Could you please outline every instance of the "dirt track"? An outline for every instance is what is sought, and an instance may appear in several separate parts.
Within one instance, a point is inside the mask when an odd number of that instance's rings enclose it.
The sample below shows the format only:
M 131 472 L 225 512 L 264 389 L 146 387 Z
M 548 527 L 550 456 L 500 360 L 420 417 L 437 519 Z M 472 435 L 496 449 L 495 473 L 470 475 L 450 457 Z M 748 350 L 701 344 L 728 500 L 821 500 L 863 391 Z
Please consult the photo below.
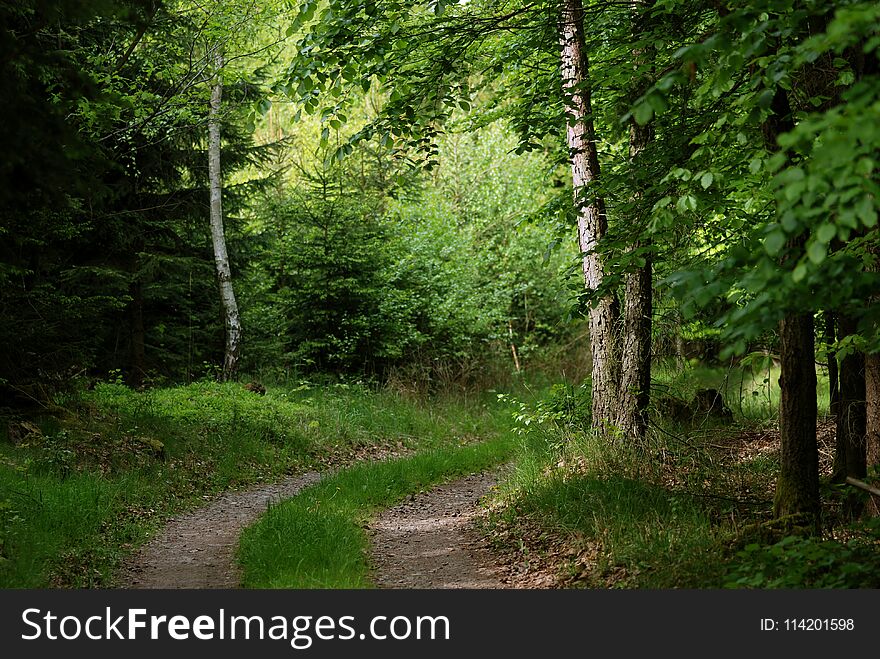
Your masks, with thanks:
M 501 579 L 500 571 L 494 566 L 493 557 L 473 537 L 472 526 L 480 498 L 487 494 L 495 481 L 492 474 L 475 474 L 411 497 L 403 503 L 382 513 L 371 523 L 373 579 L 381 588 L 509 588 Z
M 202 589 L 235 588 L 240 585 L 240 573 L 234 557 L 241 531 L 256 520 L 266 509 L 269 504 L 294 496 L 305 487 L 315 483 L 320 479 L 320 473 L 310 472 L 302 475 L 287 478 L 277 483 L 248 490 L 224 494 L 204 507 L 170 520 L 165 528 L 124 564 L 117 578 L 119 587 L 140 589 L 159 588 L 185 588 Z

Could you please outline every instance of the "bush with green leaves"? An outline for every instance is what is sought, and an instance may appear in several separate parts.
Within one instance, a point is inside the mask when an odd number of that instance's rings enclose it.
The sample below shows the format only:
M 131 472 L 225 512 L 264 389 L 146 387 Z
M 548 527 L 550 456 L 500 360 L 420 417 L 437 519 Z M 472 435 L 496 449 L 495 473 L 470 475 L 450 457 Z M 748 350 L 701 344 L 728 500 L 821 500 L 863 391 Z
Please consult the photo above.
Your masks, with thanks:
M 788 536 L 772 545 L 750 544 L 737 553 L 737 559 L 727 574 L 726 586 L 732 588 L 880 588 L 880 553 L 877 549 L 880 542 L 880 517 L 853 527 L 853 537 L 845 541 L 812 537 Z

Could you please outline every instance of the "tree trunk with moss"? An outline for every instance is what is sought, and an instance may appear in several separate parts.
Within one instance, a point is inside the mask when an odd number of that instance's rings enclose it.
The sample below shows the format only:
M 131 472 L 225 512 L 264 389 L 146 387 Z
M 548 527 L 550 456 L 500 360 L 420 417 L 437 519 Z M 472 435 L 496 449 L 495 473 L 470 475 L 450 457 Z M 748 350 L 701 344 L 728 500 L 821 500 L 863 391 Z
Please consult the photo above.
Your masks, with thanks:
M 814 325 L 812 315 L 787 315 L 779 325 L 781 370 L 779 382 L 781 392 L 780 419 L 781 462 L 774 503 L 774 515 L 788 531 L 818 533 L 820 516 L 818 449 L 816 436 L 817 404 L 816 390 L 817 382 L 814 361 Z

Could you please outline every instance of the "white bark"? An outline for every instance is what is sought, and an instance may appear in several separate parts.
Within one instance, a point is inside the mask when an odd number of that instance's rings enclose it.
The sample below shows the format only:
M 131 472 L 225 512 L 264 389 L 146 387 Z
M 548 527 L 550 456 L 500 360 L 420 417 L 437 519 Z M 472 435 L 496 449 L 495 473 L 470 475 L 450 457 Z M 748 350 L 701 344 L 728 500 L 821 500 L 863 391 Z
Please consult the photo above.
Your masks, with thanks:
M 230 265 L 227 251 L 223 224 L 220 115 L 222 100 L 222 83 L 219 76 L 224 64 L 223 54 L 216 54 L 215 59 L 217 76 L 212 89 L 208 120 L 209 141 L 208 145 L 210 192 L 210 223 L 215 263 L 225 324 L 225 350 L 222 377 L 223 381 L 232 379 L 236 373 L 238 362 L 242 329 L 236 300 L 233 289 Z
M 596 290 L 602 283 L 604 272 L 601 255 L 594 250 L 607 229 L 607 218 L 603 198 L 594 196 L 587 202 L 584 197 L 589 184 L 597 180 L 600 172 L 593 125 L 589 81 L 589 68 L 584 36 L 582 0 L 563 0 L 560 23 L 561 71 L 563 91 L 566 102 L 566 111 L 569 116 L 567 133 L 577 214 L 579 248 L 583 255 L 583 270 L 585 286 L 588 291 Z M 614 412 L 617 393 L 617 366 L 614 345 L 616 310 L 612 297 L 605 297 L 594 304 L 589 311 L 590 342 L 592 359 L 592 423 L 594 428 L 601 429 L 616 420 Z

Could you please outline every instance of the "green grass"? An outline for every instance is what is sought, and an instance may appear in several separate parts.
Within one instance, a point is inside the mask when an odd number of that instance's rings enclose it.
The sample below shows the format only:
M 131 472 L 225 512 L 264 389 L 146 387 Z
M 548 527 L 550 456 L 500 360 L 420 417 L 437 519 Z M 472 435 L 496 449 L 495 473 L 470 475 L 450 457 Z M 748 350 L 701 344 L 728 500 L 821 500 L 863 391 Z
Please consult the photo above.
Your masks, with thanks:
M 302 492 L 296 497 L 271 508 L 259 521 L 242 535 L 239 556 L 244 572 L 244 586 L 254 588 L 369 588 L 368 539 L 364 530 L 364 523 L 375 510 L 391 506 L 406 496 L 458 475 L 467 474 L 493 466 L 509 458 L 513 447 L 511 436 L 505 432 L 483 443 L 458 447 L 436 448 L 414 456 L 385 462 L 363 463 L 347 469 Z
M 601 548 L 592 572 L 580 585 L 590 587 L 606 587 L 609 575 L 623 567 L 625 578 L 612 580 L 616 587 L 660 588 L 721 586 L 720 575 L 714 565 L 720 549 L 718 529 L 700 500 L 681 492 L 675 492 L 632 473 L 634 456 L 600 443 L 591 435 L 570 436 L 562 449 L 553 449 L 538 435 L 524 435 L 518 451 L 516 468 L 496 494 L 499 505 L 490 522 L 490 528 L 500 525 L 515 529 L 519 519 L 532 519 L 547 533 L 559 538 L 578 537 Z
M 499 491 L 490 524 L 490 535 L 522 542 L 523 552 L 546 550 L 539 537 L 548 536 L 571 547 L 569 584 L 590 587 L 678 588 L 722 587 L 733 582 L 748 586 L 775 583 L 810 586 L 808 567 L 800 572 L 776 564 L 776 549 L 760 547 L 766 523 L 772 518 L 773 483 L 778 470 L 778 455 L 767 450 L 767 437 L 773 434 L 779 407 L 778 367 L 769 358 L 759 357 L 723 368 L 692 364 L 681 370 L 671 362 L 655 364 L 652 394 L 686 403 L 693 400 L 697 391 L 710 388 L 720 390 L 734 417 L 664 413 L 663 405 L 653 412 L 645 445 L 634 447 L 614 439 L 600 439 L 589 430 L 589 390 L 556 387 L 533 403 L 511 400 L 521 441 L 514 471 Z M 854 558 L 862 549 L 824 544 L 820 550 L 808 545 L 803 556 L 822 555 L 812 563 L 834 559 L 862 579 Z M 820 414 L 828 411 L 827 372 L 819 371 L 817 389 Z M 589 569 L 585 569 L 583 556 L 589 555 Z M 754 547 L 751 553 L 741 551 L 747 545 Z M 581 560 L 571 558 L 583 551 Z
M 198 505 L 206 495 L 275 479 L 282 475 L 335 464 L 352 457 L 360 447 L 427 449 L 466 443 L 494 428 L 495 419 L 480 405 L 450 398 L 418 403 L 386 391 L 357 386 L 271 388 L 264 397 L 244 390 L 240 385 L 208 382 L 136 393 L 120 385 L 105 384 L 64 402 L 70 413 L 63 418 L 49 417 L 34 420 L 39 432 L 20 431 L 16 446 L 0 437 L 0 587 L 17 588 L 108 586 L 122 557 L 145 540 L 167 515 Z

